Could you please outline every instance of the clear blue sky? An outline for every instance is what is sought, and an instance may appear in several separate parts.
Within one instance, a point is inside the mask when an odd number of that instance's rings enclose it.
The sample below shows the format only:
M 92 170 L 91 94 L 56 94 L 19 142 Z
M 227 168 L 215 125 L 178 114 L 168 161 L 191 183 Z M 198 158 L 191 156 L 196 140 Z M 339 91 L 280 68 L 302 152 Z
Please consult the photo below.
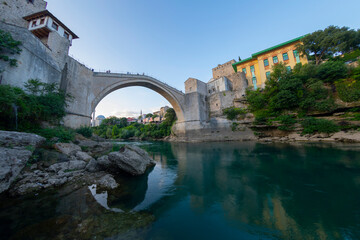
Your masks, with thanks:
M 181 90 L 184 90 L 184 81 L 189 77 L 194 77 L 206 82 L 211 78 L 211 69 L 216 66 L 229 60 L 248 57 L 253 53 L 302 35 L 324 28 L 330 25 L 345 26 L 356 29 L 360 28 L 360 0 L 305 0 L 301 1 L 269 0 L 248 1 L 238 0 L 120 0 L 48 0 L 48 9 L 81 38 L 73 41 L 73 45 L 70 50 L 70 54 L 96 70 L 104 70 L 146 73 L 159 79 Z M 98 105 L 96 114 L 111 115 L 131 115 L 132 111 L 137 113 L 142 109 L 144 113 L 152 111 L 169 104 L 163 97 L 152 91 L 141 87 L 133 87 L 119 90 L 109 95 Z

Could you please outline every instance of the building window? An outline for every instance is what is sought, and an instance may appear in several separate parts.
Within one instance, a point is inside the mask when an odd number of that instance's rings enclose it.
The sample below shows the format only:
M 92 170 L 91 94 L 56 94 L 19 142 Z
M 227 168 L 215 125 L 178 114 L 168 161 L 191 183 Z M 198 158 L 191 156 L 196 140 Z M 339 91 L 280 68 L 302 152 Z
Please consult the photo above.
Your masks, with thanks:
M 264 62 L 264 67 L 265 67 L 269 66 L 269 62 L 268 59 L 265 59 Z
M 40 25 L 44 24 L 45 20 L 43 17 L 40 21 Z
M 243 72 L 246 74 L 247 74 L 246 69 L 247 68 L 243 68 L 242 71 Z
M 279 57 L 275 56 L 273 58 L 273 63 L 276 64 L 278 63 L 278 58 Z
M 32 27 L 35 27 L 36 26 L 37 20 L 34 20 L 32 23 Z
M 296 63 L 300 63 L 300 56 L 298 51 L 296 50 L 294 50 L 293 53 L 296 60 Z
M 266 78 L 269 79 L 270 79 L 270 71 L 266 72 Z
M 285 61 L 289 60 L 288 53 L 283 53 L 283 60 Z
M 257 81 L 256 77 L 252 77 L 252 79 L 254 90 L 257 90 Z
M 286 68 L 289 73 L 291 71 L 291 67 L 289 66 L 286 67 Z
M 69 39 L 69 33 L 65 32 L 64 33 L 64 37 L 68 39 Z
M 52 24 L 52 28 L 56 30 L 58 30 L 59 25 L 54 22 Z

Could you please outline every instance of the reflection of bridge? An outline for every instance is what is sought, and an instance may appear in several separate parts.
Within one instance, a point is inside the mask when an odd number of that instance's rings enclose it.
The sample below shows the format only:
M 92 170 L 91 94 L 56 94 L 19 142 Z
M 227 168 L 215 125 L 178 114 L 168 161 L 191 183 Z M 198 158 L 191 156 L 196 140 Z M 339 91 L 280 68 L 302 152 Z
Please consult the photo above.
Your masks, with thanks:
M 91 120 L 91 116 L 94 112 L 96 107 L 103 98 L 112 92 L 125 87 L 138 86 L 145 87 L 155 91 L 161 95 L 170 102 L 176 113 L 178 119 L 174 131 L 178 134 L 184 134 L 190 122 L 194 126 L 194 122 L 199 123 L 204 120 L 202 116 L 206 114 L 207 109 L 205 103 L 205 97 L 196 92 L 192 93 L 186 94 L 172 87 L 167 84 L 147 75 L 93 72 L 82 69 L 81 73 L 73 74 L 70 73 L 73 77 L 67 77 L 66 83 L 66 90 L 74 99 L 70 102 L 67 110 L 68 114 L 65 118 L 65 124 L 70 127 L 78 127 L 82 125 L 89 125 Z

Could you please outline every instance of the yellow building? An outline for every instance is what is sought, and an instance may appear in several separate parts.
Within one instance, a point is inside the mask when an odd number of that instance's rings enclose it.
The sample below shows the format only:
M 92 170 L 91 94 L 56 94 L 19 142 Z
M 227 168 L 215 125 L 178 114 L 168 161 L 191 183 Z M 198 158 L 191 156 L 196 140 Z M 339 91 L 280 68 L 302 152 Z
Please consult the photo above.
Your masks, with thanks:
M 303 64 L 308 63 L 306 56 L 302 57 L 296 49 L 296 46 L 304 36 L 302 36 L 272 47 L 253 54 L 251 57 L 241 61 L 231 64 L 236 72 L 244 72 L 248 81 L 250 86 L 254 87 L 255 90 L 260 87 L 261 88 L 265 87 L 265 81 L 270 75 L 273 66 L 281 62 L 283 62 L 287 67 L 290 71 L 298 62 Z

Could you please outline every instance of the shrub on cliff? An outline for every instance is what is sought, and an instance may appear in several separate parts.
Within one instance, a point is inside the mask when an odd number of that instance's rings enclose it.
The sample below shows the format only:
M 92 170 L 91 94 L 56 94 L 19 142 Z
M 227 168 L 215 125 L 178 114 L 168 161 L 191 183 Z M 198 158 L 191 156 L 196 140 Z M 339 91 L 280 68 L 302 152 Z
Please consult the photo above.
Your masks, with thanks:
M 296 122 L 296 121 L 293 116 L 289 115 L 282 115 L 276 118 L 282 125 L 278 127 L 279 130 L 288 131 L 293 129 L 293 127 L 292 127 Z
M 0 30 L 0 59 L 4 61 L 9 62 L 10 66 L 17 66 L 17 60 L 8 56 L 9 55 L 18 54 L 22 51 L 21 50 L 19 47 L 21 44 L 21 42 L 13 39 L 10 33 Z M 0 71 L 1 73 L 1 68 Z
M 223 111 L 223 113 L 226 117 L 228 120 L 233 120 L 237 119 L 239 115 L 245 116 L 244 115 L 246 114 L 246 110 L 245 110 L 241 108 L 229 107 L 230 108 L 225 108 Z
M 331 133 L 338 132 L 340 129 L 341 128 L 332 121 L 324 119 L 318 119 L 310 117 L 311 118 L 307 118 L 302 121 L 301 124 L 303 127 L 304 128 L 302 133 L 305 134 L 312 134 L 316 132 L 323 133 Z

